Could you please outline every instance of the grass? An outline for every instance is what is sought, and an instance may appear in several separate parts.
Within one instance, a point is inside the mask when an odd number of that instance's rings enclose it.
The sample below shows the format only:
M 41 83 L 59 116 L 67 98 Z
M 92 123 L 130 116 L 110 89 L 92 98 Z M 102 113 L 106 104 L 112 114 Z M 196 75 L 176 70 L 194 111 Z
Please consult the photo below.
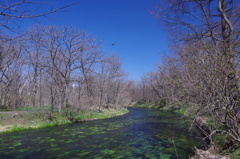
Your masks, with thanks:
M 124 114 L 130 112 L 126 109 L 122 108 L 120 109 L 105 109 L 100 112 L 96 110 L 89 110 L 77 112 L 78 111 L 72 111 L 66 110 L 60 113 L 56 112 L 52 113 L 47 110 L 29 111 L 12 111 L 0 112 L 0 132 L 4 133 L 11 132 L 21 131 L 23 130 L 41 128 L 60 125 L 69 124 L 76 122 L 88 121 L 92 120 L 108 118 Z M 14 118 L 12 117 L 15 113 L 19 114 Z
M 233 159 L 239 159 L 240 157 L 240 147 L 238 148 L 233 152 L 230 154 L 230 158 Z
M 158 107 L 152 104 L 138 104 L 134 105 L 129 105 L 129 107 L 133 107 L 144 108 L 158 108 Z
M 0 106 L 0 112 L 13 111 L 26 111 L 41 110 L 51 110 L 51 106 L 46 106 L 32 107 L 24 107 L 24 106 L 16 108 L 17 109 L 10 108 L 6 108 L 2 106 Z
M 128 105 L 128 107 L 134 107 L 145 108 L 149 106 L 146 104 L 137 104 L 133 105 Z

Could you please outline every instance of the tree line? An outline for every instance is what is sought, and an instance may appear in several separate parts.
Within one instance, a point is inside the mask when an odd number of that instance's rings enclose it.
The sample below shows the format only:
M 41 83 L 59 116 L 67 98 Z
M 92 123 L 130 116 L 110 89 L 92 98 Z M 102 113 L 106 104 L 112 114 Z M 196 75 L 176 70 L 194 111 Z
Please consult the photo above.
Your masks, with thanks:
M 210 140 L 210 144 L 214 146 L 216 142 L 216 136 L 224 136 L 233 141 L 235 145 L 240 145 L 240 103 L 239 99 L 240 95 L 239 80 L 239 49 L 240 39 L 239 16 L 240 14 L 239 1 L 231 0 L 167 0 L 160 4 L 156 5 L 152 12 L 170 34 L 171 42 L 172 54 L 165 57 L 157 67 L 157 71 L 147 73 L 142 78 L 141 82 L 134 84 L 135 91 L 131 91 L 135 100 L 144 103 L 152 102 L 160 106 L 171 105 L 176 109 L 188 108 L 187 110 L 195 116 L 194 121 L 200 117 L 202 121 L 208 122 L 209 128 L 201 131 L 206 135 L 208 140 Z
M 125 74 L 121 67 L 121 63 L 118 57 L 114 54 L 107 56 L 101 51 L 101 43 L 95 40 L 93 36 L 72 26 L 64 26 L 60 27 L 54 26 L 47 26 L 35 25 L 23 33 L 14 36 L 5 34 L 2 30 L 0 40 L 0 104 L 6 108 L 31 107 L 36 107 L 46 105 L 51 105 L 52 111 L 56 108 L 60 112 L 62 108 L 70 107 L 81 108 L 85 108 L 98 107 L 98 108 L 111 106 L 112 107 L 123 105 L 129 102 L 129 97 L 127 93 L 128 87 L 128 82 Z
M 127 104 L 131 102 L 140 103 L 153 103 L 160 106 L 170 105 L 177 109 L 187 108 L 190 113 L 195 115 L 194 122 L 199 118 L 208 123 L 208 129 L 202 129 L 211 145 L 215 145 L 217 136 L 225 136 L 236 144 L 240 144 L 240 139 L 239 68 L 239 58 L 240 30 L 239 25 L 240 5 L 238 0 L 166 0 L 159 2 L 151 12 L 161 23 L 170 34 L 172 54 L 164 58 L 158 66 L 156 71 L 145 74 L 140 82 L 128 81 L 124 72 L 121 68 L 120 60 L 116 55 L 106 56 L 101 50 L 101 44 L 95 38 L 84 31 L 71 26 L 42 26 L 38 25 L 31 27 L 28 31 L 15 35 L 8 35 L 1 29 L 0 44 L 0 105 L 9 108 L 16 108 L 21 106 L 30 107 L 35 107 L 43 105 L 51 105 L 52 110 L 70 107 L 82 108 L 112 106 Z M 17 3 L 0 5 L 1 26 L 9 28 L 8 22 L 21 18 L 32 18 L 47 14 L 41 13 L 36 15 L 28 14 L 24 11 L 18 10 L 16 6 L 25 5 L 26 1 L 21 0 Z

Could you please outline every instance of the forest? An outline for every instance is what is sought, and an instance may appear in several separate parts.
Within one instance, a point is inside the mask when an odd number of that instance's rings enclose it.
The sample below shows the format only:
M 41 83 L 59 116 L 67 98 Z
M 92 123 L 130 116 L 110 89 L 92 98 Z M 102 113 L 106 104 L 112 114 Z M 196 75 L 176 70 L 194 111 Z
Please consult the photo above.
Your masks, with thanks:
M 124 72 L 121 68 L 121 64 L 117 55 L 112 55 L 108 57 L 100 51 L 101 44 L 83 30 L 79 30 L 71 26 L 64 26 L 60 27 L 52 26 L 34 26 L 27 31 L 20 35 L 12 37 L 5 35 L 1 37 L 1 105 L 10 108 L 15 108 L 23 106 L 27 106 L 35 107 L 43 105 L 52 105 L 52 110 L 57 108 L 60 113 L 62 107 L 91 107 L 96 106 L 101 107 L 105 105 L 119 105 L 128 102 L 126 91 L 128 83 Z
M 36 18 L 43 15 L 58 12 L 57 10 L 36 15 L 32 14 L 25 15 L 25 12 L 11 11 L 16 5 L 24 5 L 26 1 L 21 0 L 16 4 L 0 4 L 0 24 L 1 28 L 0 45 L 0 109 L 15 109 L 23 107 L 37 108 L 43 106 L 51 106 L 51 112 L 61 112 L 68 107 L 74 110 L 117 108 L 124 106 L 138 104 L 145 104 L 163 109 L 181 112 L 192 118 L 192 125 L 196 125 L 204 135 L 204 139 L 209 143 L 209 147 L 219 152 L 232 150 L 239 147 L 240 141 L 240 80 L 239 76 L 240 28 L 240 2 L 236 0 L 170 0 L 160 1 L 150 12 L 168 33 L 171 45 L 171 54 L 164 57 L 157 66 L 157 71 L 153 71 L 143 75 L 141 81 L 128 80 L 127 75 L 122 68 L 119 57 L 115 54 L 108 56 L 102 51 L 102 44 L 88 33 L 73 26 L 52 26 L 34 25 L 24 32 L 13 34 L 7 32 L 12 29 L 8 26 L 8 21 L 13 21 L 19 18 Z
M 218 149 L 220 143 L 224 137 L 223 145 L 228 144 L 231 148 L 239 146 L 240 140 L 240 114 L 239 91 L 239 39 L 240 32 L 239 23 L 240 8 L 239 1 L 229 0 L 222 0 L 214 1 L 210 0 L 202 1 L 204 0 L 184 1 L 170 0 L 157 5 L 153 11 L 152 9 L 152 13 L 171 34 L 172 46 L 172 54 L 166 57 L 158 66 L 158 70 L 154 72 L 150 72 L 143 76 L 141 83 L 134 85 L 135 89 L 132 93 L 134 100 L 144 103 L 151 103 L 156 104 L 167 109 L 179 110 L 192 116 L 193 121 L 202 131 L 213 149 Z

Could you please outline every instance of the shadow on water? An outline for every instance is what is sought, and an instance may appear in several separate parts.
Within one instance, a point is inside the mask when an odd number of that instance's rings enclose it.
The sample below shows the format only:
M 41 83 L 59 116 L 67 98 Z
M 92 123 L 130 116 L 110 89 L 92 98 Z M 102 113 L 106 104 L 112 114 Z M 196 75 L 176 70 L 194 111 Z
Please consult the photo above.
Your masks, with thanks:
M 13 158 L 76 158 L 97 159 L 128 159 L 176 159 L 175 145 L 178 156 L 183 159 L 187 158 L 193 154 L 192 148 L 195 146 L 200 146 L 200 142 L 196 137 L 196 132 L 189 132 L 187 123 L 177 114 L 169 112 L 165 112 L 152 109 L 140 108 L 130 108 L 130 113 L 122 116 L 106 119 L 76 124 L 66 125 L 18 132 L 14 133 L 2 134 L 0 136 L 0 158 L 12 159 Z

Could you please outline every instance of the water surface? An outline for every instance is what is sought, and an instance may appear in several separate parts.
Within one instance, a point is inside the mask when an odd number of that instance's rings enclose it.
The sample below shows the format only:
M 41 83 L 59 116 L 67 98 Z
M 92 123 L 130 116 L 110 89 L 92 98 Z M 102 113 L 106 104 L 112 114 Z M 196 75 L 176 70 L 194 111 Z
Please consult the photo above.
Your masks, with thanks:
M 174 159 L 178 157 L 183 159 L 187 158 L 193 154 L 192 148 L 200 145 L 196 132 L 188 132 L 188 125 L 182 117 L 175 113 L 160 111 L 154 109 L 138 108 L 129 108 L 130 113 L 117 117 L 106 119 L 74 124 L 24 131 L 4 134 L 0 134 L 0 159 L 7 158 L 5 159 L 22 158 L 26 159 L 35 158 L 43 159 L 50 158 L 70 158 L 93 159 Z

